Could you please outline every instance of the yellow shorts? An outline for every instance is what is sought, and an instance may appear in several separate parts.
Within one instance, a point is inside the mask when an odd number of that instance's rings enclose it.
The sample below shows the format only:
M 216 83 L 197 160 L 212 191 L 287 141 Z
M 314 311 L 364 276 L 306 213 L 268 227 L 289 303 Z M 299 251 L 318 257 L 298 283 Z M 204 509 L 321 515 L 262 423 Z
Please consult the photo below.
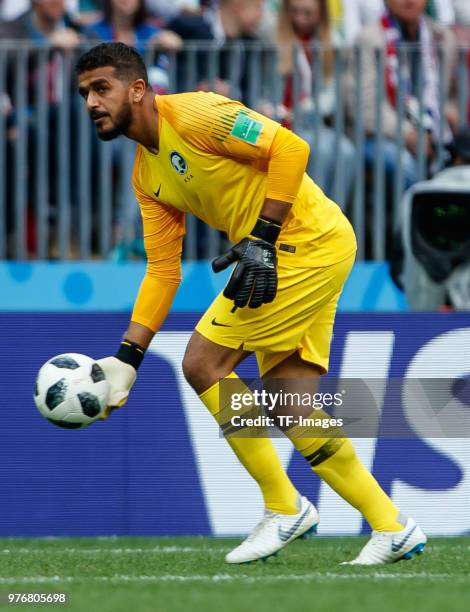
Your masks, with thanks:
M 337 303 L 344 285 L 353 265 L 355 257 L 355 251 L 345 260 L 324 268 L 302 267 L 289 260 L 289 255 L 280 253 L 278 259 L 278 291 L 274 301 L 257 309 L 242 308 L 232 313 L 233 301 L 227 299 L 220 293 L 198 323 L 195 329 L 203 336 L 216 344 L 235 349 L 243 348 L 248 351 L 256 353 L 261 377 L 297 350 L 303 359 L 320 367 L 325 374 L 328 370 L 330 346 Z

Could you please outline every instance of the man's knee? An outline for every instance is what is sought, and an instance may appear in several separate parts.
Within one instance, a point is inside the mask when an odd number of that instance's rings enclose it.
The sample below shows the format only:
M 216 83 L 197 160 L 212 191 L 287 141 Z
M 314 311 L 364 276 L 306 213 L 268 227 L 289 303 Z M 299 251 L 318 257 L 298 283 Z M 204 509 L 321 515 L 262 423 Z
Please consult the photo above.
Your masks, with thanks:
M 194 350 L 188 350 L 183 358 L 182 369 L 186 380 L 197 393 L 201 394 L 217 382 L 227 376 L 230 372 L 227 368 L 220 364 L 214 363 L 207 355 L 202 352 Z
M 196 351 L 190 351 L 188 350 L 183 358 L 182 369 L 186 381 L 197 391 L 202 387 L 206 387 L 208 375 L 207 360 L 204 355 Z
M 188 344 L 182 365 L 183 372 L 187 381 L 199 395 L 208 389 L 217 382 L 230 374 L 234 369 L 248 354 L 241 349 L 233 349 L 216 344 L 206 339 L 196 331 L 191 338 Z

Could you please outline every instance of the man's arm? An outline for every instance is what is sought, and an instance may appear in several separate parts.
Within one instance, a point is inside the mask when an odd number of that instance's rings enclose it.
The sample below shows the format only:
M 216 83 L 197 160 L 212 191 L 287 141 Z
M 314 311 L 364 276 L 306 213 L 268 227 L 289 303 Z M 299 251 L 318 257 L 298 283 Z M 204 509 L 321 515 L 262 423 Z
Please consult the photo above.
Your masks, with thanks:
M 164 322 L 181 280 L 181 268 L 182 242 L 184 227 L 179 224 L 170 229 L 173 235 L 171 241 L 160 245 L 158 240 L 165 241 L 165 237 L 160 232 L 147 234 L 147 224 L 144 220 L 144 241 L 147 258 L 147 265 L 146 274 L 142 282 L 135 302 L 131 319 L 131 324 L 128 331 L 133 334 L 131 340 L 138 342 L 134 337 L 136 333 L 144 343 L 146 338 L 141 328 L 146 328 L 155 334 Z M 182 215 L 178 215 L 182 221 Z
M 141 324 L 131 321 L 125 335 L 130 341 L 136 343 L 146 351 L 151 342 L 156 332 Z
M 146 250 L 148 259 L 146 274 L 141 285 L 134 307 L 130 323 L 125 337 L 146 350 L 155 334 L 160 328 L 166 318 L 181 280 L 181 270 L 182 236 L 178 236 L 176 239 L 167 244 L 160 247 L 150 248 L 147 243 Z M 155 240 L 154 235 L 151 240 Z
M 259 215 L 270 219 L 282 225 L 285 220 L 294 201 L 297 196 L 305 171 L 310 151 L 307 143 L 289 130 L 279 127 L 274 136 L 268 155 L 268 179 L 266 199 Z
M 102 359 L 99 363 L 104 371 L 110 387 L 108 407 L 103 416 L 105 419 L 114 408 L 124 404 L 135 381 L 138 368 L 153 337 L 163 323 L 167 316 L 181 279 L 181 264 L 182 242 L 184 231 L 184 217 L 183 213 L 162 205 L 144 194 L 138 186 L 134 185 L 138 201 L 142 212 L 145 248 L 147 256 L 147 269 L 136 300 L 128 330 L 115 356 Z

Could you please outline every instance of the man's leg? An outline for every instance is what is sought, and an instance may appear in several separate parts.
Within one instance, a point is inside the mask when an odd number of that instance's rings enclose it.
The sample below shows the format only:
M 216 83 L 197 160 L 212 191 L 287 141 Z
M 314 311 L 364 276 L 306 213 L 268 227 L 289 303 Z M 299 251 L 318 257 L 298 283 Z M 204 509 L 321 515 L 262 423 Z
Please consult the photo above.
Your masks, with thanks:
M 284 432 L 298 450 L 309 462 L 314 472 L 335 490 L 344 499 L 354 507 L 359 510 L 374 530 L 390 532 L 401 531 L 404 527 L 399 518 L 399 510 L 385 493 L 372 475 L 359 460 L 349 439 L 337 438 L 314 437 L 315 431 L 311 428 L 300 428 L 296 426 Z M 269 385 L 269 379 L 282 379 L 297 382 L 300 388 L 304 379 L 311 381 L 319 378 L 321 371 L 316 365 L 302 360 L 298 352 L 296 352 L 273 368 L 263 377 Z M 322 411 L 315 411 L 315 417 L 322 418 Z M 312 437 L 309 437 L 309 429 L 312 429 Z
M 262 492 L 266 509 L 283 514 L 296 514 L 298 510 L 298 493 L 285 472 L 270 438 L 239 438 L 231 436 L 227 440 L 241 463 L 259 485 Z M 221 425 L 220 413 L 223 408 L 219 404 L 219 381 L 227 377 L 238 378 L 232 371 L 249 354 L 241 349 L 232 349 L 214 343 L 195 331 L 188 345 L 183 362 L 183 372 L 188 382 L 199 395 L 201 400 Z

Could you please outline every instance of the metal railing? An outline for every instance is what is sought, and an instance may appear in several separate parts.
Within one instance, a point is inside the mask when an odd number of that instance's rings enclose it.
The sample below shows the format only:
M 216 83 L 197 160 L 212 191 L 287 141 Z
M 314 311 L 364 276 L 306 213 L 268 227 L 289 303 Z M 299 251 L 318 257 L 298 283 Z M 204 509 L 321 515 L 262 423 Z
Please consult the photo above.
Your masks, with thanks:
M 9 41 L 0 41 L 0 259 L 76 259 L 126 257 L 135 250 L 139 254 L 139 216 L 130 182 L 135 144 L 123 138 L 107 144 L 97 139 L 82 102 L 77 95 L 73 67 L 80 51 L 60 53 L 46 47 Z M 303 73 L 296 69 L 292 79 L 293 101 L 293 129 L 311 138 L 311 166 L 321 185 L 326 162 L 318 152 L 329 131 L 331 157 L 334 161 L 331 197 L 339 202 L 352 221 L 357 235 L 359 259 L 385 260 L 393 242 L 393 228 L 399 224 L 402 197 L 406 186 L 403 125 L 408 116 L 406 75 L 402 69 L 413 52 L 419 85 L 416 92 L 419 117 L 427 105 L 423 55 L 419 49 L 399 48 L 396 90 L 396 148 L 393 174 L 386 166 L 386 139 L 382 127 L 387 84 L 385 76 L 386 52 L 380 48 L 370 52 L 360 48 L 333 50 L 333 69 L 330 83 L 334 104 L 329 115 L 319 112 L 325 78 L 322 61 L 325 50 L 314 46 L 311 50 L 312 72 L 309 111 L 305 112 L 305 93 L 302 88 Z M 171 92 L 194 90 L 202 81 L 208 90 L 220 87 L 220 79 L 224 81 L 227 94 L 279 119 L 283 100 L 284 82 L 278 71 L 277 50 L 273 45 L 233 45 L 222 49 L 211 43 L 193 43 L 177 54 L 160 56 L 150 47 L 144 55 L 151 74 Z M 226 244 L 225 237 L 189 217 L 184 252 L 187 259 L 207 258 L 217 255 Z M 438 87 L 439 124 L 434 163 L 436 168 L 443 165 L 445 151 L 447 90 L 444 85 L 448 77 L 443 49 L 436 49 L 436 79 Z M 469 49 L 460 48 L 455 72 L 455 96 L 461 126 L 467 123 L 469 102 Z M 426 124 L 419 120 L 417 124 L 418 139 L 416 155 L 417 181 L 427 178 L 429 170 L 426 154 Z M 366 62 L 373 62 L 375 120 L 374 129 L 366 127 L 364 109 L 370 104 L 363 81 Z M 364 152 L 366 141 L 373 145 L 374 159 L 367 161 Z M 349 163 L 341 152 L 346 144 L 353 153 Z

